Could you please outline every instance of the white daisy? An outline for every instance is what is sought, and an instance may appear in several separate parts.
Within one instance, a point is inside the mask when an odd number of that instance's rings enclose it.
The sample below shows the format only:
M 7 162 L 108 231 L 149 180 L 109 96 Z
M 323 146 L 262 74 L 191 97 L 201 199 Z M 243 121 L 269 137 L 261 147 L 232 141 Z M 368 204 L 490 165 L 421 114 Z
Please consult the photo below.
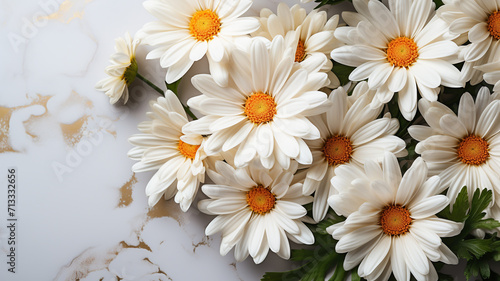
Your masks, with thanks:
M 175 202 L 180 204 L 182 211 L 188 210 L 198 190 L 199 182 L 204 182 L 206 166 L 208 165 L 206 155 L 203 149 L 205 140 L 203 136 L 194 134 L 184 135 L 181 130 L 188 120 L 180 102 L 174 93 L 169 90 L 165 92 L 165 98 L 161 97 L 150 103 L 152 111 L 146 114 L 153 120 L 143 122 L 139 126 L 140 133 L 129 138 L 129 142 L 136 146 L 129 151 L 128 155 L 131 159 L 140 161 L 131 168 L 135 172 L 140 172 L 154 170 L 158 170 L 151 179 L 146 187 L 146 193 L 150 207 L 154 206 L 162 196 L 167 200 L 175 196 Z
M 498 53 L 493 54 L 487 63 L 476 67 L 476 69 L 480 70 L 483 75 L 484 81 L 494 86 L 493 88 L 494 92 L 500 92 L 500 52 L 496 52 Z
M 105 69 L 106 74 L 110 76 L 98 82 L 96 86 L 96 90 L 104 91 L 106 95 L 110 98 L 110 103 L 115 104 L 118 100 L 122 99 L 124 104 L 128 101 L 129 95 L 128 87 L 133 82 L 137 75 L 138 67 L 135 57 L 136 49 L 140 42 L 138 39 L 132 39 L 129 33 L 126 33 L 124 38 L 117 38 L 115 41 L 115 52 L 110 59 L 111 65 Z
M 474 85 L 480 83 L 482 80 L 483 71 L 479 71 L 477 67 L 481 66 L 488 62 L 491 56 L 496 54 L 500 49 L 500 0 L 449 0 L 437 11 L 438 15 L 450 24 L 450 32 L 466 35 L 470 44 L 466 45 L 460 53 L 465 61 L 464 65 L 461 71 L 463 81 L 470 81 Z
M 438 102 L 430 103 L 424 100 L 419 101 L 419 109 L 429 126 L 411 126 L 408 131 L 413 138 L 419 141 L 415 150 L 428 164 L 431 173 L 440 176 L 445 187 L 449 187 L 447 195 L 453 203 L 463 186 L 467 186 L 469 195 L 471 199 L 475 189 L 488 189 L 493 190 L 497 209 L 500 205 L 500 94 L 490 95 L 489 90 L 484 86 L 479 92 L 475 102 L 469 93 L 463 94 L 459 103 L 458 116 L 449 108 Z M 500 215 L 495 218 L 500 220 Z
M 405 141 L 393 135 L 399 130 L 399 121 L 388 114 L 383 118 L 377 119 L 382 110 L 382 106 L 371 108 L 370 103 L 370 96 L 375 92 L 369 93 L 367 82 L 362 82 L 355 87 L 352 97 L 348 97 L 346 91 L 341 87 L 331 93 L 329 97 L 332 105 L 328 111 L 321 115 L 309 118 L 320 130 L 321 138 L 317 140 L 306 141 L 313 154 L 313 164 L 307 169 L 303 189 L 305 195 L 314 192 L 313 217 L 318 222 L 325 217 L 328 207 L 327 200 L 332 191 L 330 181 L 335 174 L 335 169 L 340 166 L 345 165 L 362 167 L 367 160 L 382 161 L 385 152 L 397 153 L 398 156 L 406 156 Z
M 157 48 L 148 54 L 147 59 L 160 59 L 161 66 L 167 69 L 166 79 L 167 83 L 173 83 L 182 77 L 191 67 L 194 62 L 199 60 L 207 54 L 211 73 L 216 81 L 221 85 L 227 85 L 228 71 L 226 67 L 229 52 L 234 40 L 246 36 L 259 28 L 259 22 L 256 18 L 241 17 L 251 6 L 253 2 L 249 0 L 185 0 L 181 1 L 175 0 L 150 0 L 143 3 L 146 9 L 152 14 L 159 19 L 159 21 L 146 24 L 143 29 L 144 35 L 144 42 Z
M 326 94 L 317 90 L 325 85 L 328 79 L 325 73 L 311 73 L 294 63 L 294 48 L 285 48 L 283 37 L 277 36 L 272 42 L 269 50 L 263 41 L 256 38 L 252 40 L 249 53 L 237 49 L 233 50 L 230 63 L 230 79 L 228 87 L 219 87 L 211 75 L 198 75 L 192 78 L 193 86 L 204 94 L 188 99 L 188 105 L 206 116 L 188 124 L 183 128 L 184 133 L 211 134 L 204 147 L 208 155 L 236 148 L 235 163 L 236 167 L 244 167 L 255 157 L 259 158 L 263 166 L 269 169 L 277 163 L 286 169 L 290 166 L 290 160 L 294 159 L 303 164 L 312 164 L 312 154 L 303 139 L 318 139 L 320 135 L 319 130 L 305 117 L 320 114 L 326 111 L 328 102 Z
M 290 257 L 289 239 L 297 243 L 308 244 L 314 243 L 314 236 L 301 220 L 308 213 L 302 205 L 312 202 L 312 197 L 302 195 L 302 183 L 291 184 L 297 166 L 295 162 L 289 171 L 283 170 L 277 166 L 270 170 L 265 169 L 256 162 L 246 168 L 234 169 L 228 164 L 220 161 L 215 164 L 217 172 L 209 171 L 210 178 L 214 181 L 215 185 L 203 185 L 202 190 L 210 199 L 201 200 L 198 205 L 199 210 L 209 215 L 218 215 L 215 219 L 210 222 L 205 231 L 206 235 L 212 235 L 218 232 L 222 232 L 222 240 L 220 250 L 221 255 L 225 255 L 234 247 L 234 254 L 237 261 L 242 261 L 250 254 L 256 264 L 261 263 L 268 254 L 269 249 L 285 259 Z
M 462 228 L 462 224 L 439 218 L 435 215 L 448 205 L 450 199 L 440 194 L 442 190 L 439 183 L 439 177 L 435 176 L 428 179 L 426 166 L 422 158 L 417 159 L 403 177 L 396 157 L 387 152 L 381 165 L 372 161 L 367 161 L 363 169 L 342 166 L 337 168 L 336 175 L 332 180 L 332 184 L 339 193 L 329 198 L 329 204 L 337 213 L 347 217 L 344 222 L 333 225 L 326 229 L 338 241 L 335 250 L 340 253 L 347 253 L 344 262 L 344 269 L 350 270 L 359 264 L 358 274 L 368 280 L 388 280 L 392 272 L 397 280 L 410 280 L 410 273 L 418 280 L 438 280 L 437 272 L 431 262 L 440 261 L 449 264 L 458 264 L 458 259 L 442 241 L 440 237 L 449 237 L 457 235 Z
M 328 20 L 325 11 L 312 10 L 307 16 L 306 10 L 297 5 L 290 8 L 284 3 L 279 3 L 277 10 L 277 15 L 267 8 L 261 10 L 259 20 L 261 24 L 261 28 L 252 34 L 254 36 L 261 36 L 270 40 L 279 35 L 285 37 L 285 45 L 296 48 L 295 57 L 295 61 L 301 64 L 301 66 L 309 70 L 314 69 L 319 61 L 324 62 L 320 70 L 328 74 L 330 82 L 328 88 L 337 88 L 340 84 L 338 79 L 332 71 L 333 64 L 330 59 L 330 52 L 337 47 L 341 46 L 341 43 L 335 38 L 334 33 L 339 21 L 339 16 L 335 15 Z
M 430 101 L 436 101 L 441 85 L 452 87 L 462 87 L 464 83 L 459 80 L 460 72 L 451 64 L 451 58 L 458 52 L 458 47 L 453 41 L 442 36 L 448 33 L 448 25 L 441 19 L 434 17 L 434 5 L 432 0 L 389 0 L 389 9 L 378 0 L 352 0 L 358 13 L 346 12 L 342 14 L 343 18 L 349 26 L 336 28 L 335 36 L 349 45 L 332 50 L 331 57 L 342 64 L 357 67 L 349 76 L 349 80 L 358 81 L 368 79 L 369 88 L 377 90 L 376 98 L 383 103 L 389 102 L 397 91 L 400 111 L 407 120 L 412 120 L 417 110 L 417 87 L 422 97 Z

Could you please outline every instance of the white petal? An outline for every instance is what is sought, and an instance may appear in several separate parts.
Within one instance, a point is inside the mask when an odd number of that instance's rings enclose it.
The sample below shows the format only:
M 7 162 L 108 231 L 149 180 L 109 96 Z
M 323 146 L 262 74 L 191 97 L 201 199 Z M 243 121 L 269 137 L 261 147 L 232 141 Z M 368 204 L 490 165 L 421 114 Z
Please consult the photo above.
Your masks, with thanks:
M 208 45 L 206 41 L 198 41 L 191 50 L 189 58 L 193 61 L 197 61 L 201 59 L 206 53 L 208 49 Z

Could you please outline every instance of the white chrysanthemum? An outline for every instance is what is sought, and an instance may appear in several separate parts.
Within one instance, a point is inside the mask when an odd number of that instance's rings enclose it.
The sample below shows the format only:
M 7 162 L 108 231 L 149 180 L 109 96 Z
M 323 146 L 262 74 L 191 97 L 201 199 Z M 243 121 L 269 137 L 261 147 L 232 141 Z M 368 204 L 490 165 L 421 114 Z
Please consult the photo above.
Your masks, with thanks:
M 442 20 L 434 16 L 434 5 L 432 0 L 389 0 L 389 9 L 378 0 L 352 0 L 358 13 L 344 12 L 342 17 L 350 27 L 340 27 L 336 29 L 335 36 L 349 45 L 334 49 L 331 55 L 333 59 L 343 64 L 357 68 L 349 75 L 349 80 L 358 81 L 368 79 L 369 88 L 377 90 L 376 98 L 383 103 L 389 102 L 397 91 L 400 111 L 407 120 L 411 120 L 415 116 L 417 108 L 417 88 L 423 98 L 430 101 L 436 101 L 440 90 L 440 85 L 451 87 L 462 87 L 464 83 L 459 80 L 460 72 L 451 63 L 451 57 L 457 53 L 459 47 L 452 41 L 443 36 L 448 33 L 448 25 Z
M 226 85 L 228 77 L 227 62 L 230 49 L 236 39 L 246 36 L 259 28 L 259 22 L 256 18 L 241 17 L 251 6 L 253 2 L 249 0 L 235 0 L 231 1 L 217 0 L 191 0 L 187 1 L 169 0 L 152 0 L 144 2 L 145 8 L 152 14 L 159 19 L 159 21 L 146 24 L 143 29 L 145 43 L 157 47 L 147 55 L 147 59 L 160 59 L 161 66 L 167 69 L 166 79 L 167 83 L 173 83 L 182 77 L 191 67 L 194 62 L 199 60 L 207 54 L 211 73 L 216 81 L 221 85 Z
M 318 222 L 325 217 L 328 207 L 327 200 L 332 191 L 330 180 L 334 176 L 337 167 L 345 165 L 362 167 L 366 161 L 371 160 L 381 162 L 385 152 L 395 153 L 399 156 L 406 156 L 405 141 L 394 135 L 399 130 L 399 123 L 396 118 L 391 119 L 389 114 L 383 118 L 377 119 L 382 110 L 382 106 L 371 108 L 370 104 L 371 100 L 369 90 L 366 82 L 362 82 L 355 87 L 352 97 L 348 98 L 345 90 L 341 87 L 331 93 L 329 98 L 332 102 L 330 109 L 322 115 L 309 118 L 320 130 L 321 138 L 317 140 L 306 141 L 313 154 L 313 164 L 306 171 L 306 176 L 303 187 L 304 194 L 315 192 L 313 207 L 313 218 Z
M 350 270 L 359 264 L 358 274 L 368 280 L 388 280 L 392 272 L 397 280 L 410 280 L 410 273 L 418 280 L 438 280 L 438 276 L 432 262 L 440 261 L 449 264 L 456 264 L 459 260 L 442 241 L 440 237 L 449 237 L 457 235 L 462 228 L 462 224 L 439 218 L 435 215 L 448 205 L 449 199 L 441 194 L 442 190 L 437 175 L 428 179 L 427 175 L 428 171 L 424 161 L 419 157 L 403 177 L 396 157 L 392 154 L 387 153 L 381 166 L 373 161 L 366 162 L 364 169 L 343 166 L 336 169 L 337 174 L 332 180 L 332 184 L 339 193 L 329 198 L 329 204 L 338 213 L 348 218 L 343 222 L 330 226 L 327 230 L 338 241 L 335 250 L 340 253 L 347 253 L 344 262 L 344 269 Z
M 124 38 L 117 38 L 115 41 L 115 52 L 110 59 L 111 65 L 105 69 L 106 74 L 110 76 L 98 82 L 96 86 L 96 90 L 104 91 L 106 95 L 110 98 L 110 103 L 115 104 L 118 100 L 122 99 L 124 104 L 128 101 L 129 95 L 128 87 L 134 80 L 137 74 L 138 66 L 135 58 L 136 48 L 139 44 L 140 40 L 132 39 L 129 33 L 126 33 Z
M 233 50 L 230 63 L 230 79 L 228 88 L 218 86 L 211 75 L 198 75 L 192 78 L 193 85 L 203 94 L 188 100 L 188 105 L 206 116 L 186 125 L 182 130 L 187 133 L 212 134 L 205 143 L 205 150 L 208 155 L 235 148 L 235 166 L 244 167 L 257 156 L 265 168 L 272 168 L 276 162 L 286 169 L 290 166 L 290 160 L 294 159 L 303 164 L 312 164 L 312 154 L 303 139 L 318 139 L 320 135 L 319 130 L 305 117 L 325 113 L 328 102 L 326 94 L 317 90 L 325 85 L 328 79 L 326 74 L 318 72 L 311 73 L 294 63 L 294 49 L 285 47 L 283 37 L 277 36 L 272 42 L 269 50 L 263 40 L 252 39 L 249 53 L 237 49 Z
M 146 187 L 146 193 L 150 207 L 154 206 L 163 195 L 166 200 L 175 196 L 175 202 L 180 204 L 182 211 L 188 210 L 198 190 L 200 182 L 204 182 L 207 159 L 203 148 L 205 141 L 203 136 L 194 134 L 186 135 L 182 134 L 182 128 L 188 121 L 182 105 L 174 93 L 169 90 L 165 92 L 165 98 L 161 97 L 151 103 L 152 112 L 148 112 L 148 116 L 153 120 L 143 122 L 138 126 L 141 133 L 130 137 L 129 142 L 136 146 L 129 151 L 128 155 L 131 159 L 140 161 L 131 168 L 135 172 L 140 172 L 154 170 L 158 170 L 151 179 Z
M 496 212 L 495 218 L 500 220 L 500 101 L 500 94 L 490 95 L 489 90 L 484 86 L 479 92 L 475 102 L 469 93 L 463 94 L 459 103 L 458 116 L 449 108 L 438 102 L 430 103 L 421 99 L 419 103 L 419 109 L 429 126 L 411 126 L 408 131 L 413 138 L 419 141 L 415 150 L 428 164 L 431 173 L 440 176 L 445 187 L 449 187 L 447 195 L 453 203 L 463 186 L 467 186 L 468 193 L 471 198 L 475 190 L 487 188 L 494 191 L 494 199 L 495 209 L 489 211 Z
M 341 46 L 340 42 L 335 38 L 334 33 L 339 21 L 339 16 L 335 15 L 329 19 L 325 11 L 312 10 L 307 16 L 306 11 L 297 4 L 290 8 L 284 3 L 279 3 L 277 10 L 277 15 L 267 8 L 261 10 L 259 19 L 261 24 L 261 28 L 252 34 L 254 36 L 261 36 L 270 40 L 279 35 L 285 37 L 285 45 L 296 49 L 295 56 L 295 61 L 301 64 L 301 66 L 309 70 L 314 69 L 318 61 L 324 61 L 320 71 L 328 74 L 330 82 L 328 88 L 337 88 L 340 84 L 338 79 L 332 71 L 333 64 L 330 59 L 330 52 L 337 47 Z
M 482 79 L 483 72 L 478 70 L 478 68 L 488 62 L 491 56 L 494 56 L 500 49 L 500 14 L 499 10 L 500 4 L 500 0 L 445 0 L 445 5 L 439 8 L 438 15 L 450 24 L 450 32 L 461 35 L 466 35 L 470 43 L 464 47 L 460 54 L 465 62 L 461 72 L 463 81 L 470 81 L 474 85 L 480 83 Z
M 217 172 L 209 171 L 210 178 L 214 181 L 215 185 L 203 185 L 202 190 L 210 199 L 199 201 L 198 208 L 204 213 L 217 216 L 206 228 L 205 235 L 212 235 L 218 232 L 222 232 L 222 240 L 220 250 L 221 255 L 225 255 L 234 247 L 236 260 L 242 261 L 250 254 L 256 264 L 263 262 L 270 249 L 286 260 L 290 257 L 289 239 L 297 243 L 308 244 L 314 243 L 314 236 L 301 220 L 308 213 L 302 205 L 312 202 L 312 197 L 302 195 L 302 183 L 292 184 L 293 174 L 297 168 L 297 164 L 292 164 L 291 169 L 287 171 L 276 166 L 270 170 L 265 169 L 258 163 L 254 163 L 245 168 L 235 169 L 226 163 L 220 161 L 215 164 Z

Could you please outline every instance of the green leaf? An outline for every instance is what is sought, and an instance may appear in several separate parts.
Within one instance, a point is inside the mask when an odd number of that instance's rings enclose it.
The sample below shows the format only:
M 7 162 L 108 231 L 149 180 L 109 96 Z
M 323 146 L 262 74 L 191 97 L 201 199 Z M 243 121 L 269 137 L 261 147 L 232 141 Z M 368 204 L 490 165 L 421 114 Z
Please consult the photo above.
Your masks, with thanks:
M 497 274 L 491 271 L 488 260 L 484 259 L 480 260 L 475 260 L 467 263 L 465 270 L 465 275 L 467 279 L 468 280 L 473 277 L 477 277 L 481 276 L 483 280 L 491 280 L 489 279 L 492 275 L 492 272 L 495 277 L 497 277 L 493 280 L 498 280 Z
M 492 241 L 493 237 L 489 239 L 471 239 L 465 240 L 461 242 L 457 253 L 458 257 L 463 258 L 470 260 L 474 257 L 477 259 L 479 259 L 491 250 Z
M 473 277 L 481 277 L 486 280 L 492 277 L 497 280 L 496 274 L 490 270 L 489 262 L 493 260 L 500 260 L 500 240 L 496 237 L 496 233 L 492 235 L 487 234 L 485 239 L 479 239 L 472 235 L 473 231 L 479 229 L 493 230 L 500 226 L 500 222 L 490 218 L 484 219 L 486 213 L 483 211 L 491 204 L 493 195 L 491 190 L 483 189 L 485 190 L 476 189 L 469 204 L 469 198 L 467 192 L 467 188 L 463 187 L 458 196 L 452 208 L 447 208 L 437 215 L 457 222 L 463 222 L 464 225 L 461 233 L 454 237 L 448 238 L 443 238 L 443 242 L 461 259 L 466 259 L 467 263 L 464 274 L 468 280 Z
M 484 219 L 476 222 L 472 224 L 472 227 L 476 229 L 482 229 L 493 230 L 499 227 L 500 227 L 500 222 L 497 221 L 491 218 L 487 219 Z
M 319 3 L 319 5 L 314 8 L 317 9 L 325 5 L 335 5 L 345 1 L 346 0 L 315 0 L 316 3 Z M 349 2 L 352 2 L 352 0 L 349 0 Z
M 442 0 L 434 0 L 434 2 L 436 5 L 436 9 L 445 4 L 443 2 Z
M 359 276 L 357 272 L 357 268 L 356 268 L 352 270 L 351 273 L 351 281 L 361 281 L 361 277 Z
M 467 216 L 467 212 L 470 207 L 468 197 L 467 188 L 463 187 L 457 197 L 452 209 L 451 211 L 451 208 L 446 208 L 439 214 L 442 216 L 450 220 L 457 222 L 463 222 L 466 220 Z
M 318 225 L 308 225 L 315 237 L 315 241 L 314 248 L 306 249 L 292 250 L 291 257 L 293 261 L 301 262 L 301 266 L 293 270 L 286 272 L 268 272 L 263 276 L 262 281 L 280 281 L 284 280 L 295 281 L 324 281 L 328 273 L 335 269 L 331 281 L 343 281 L 348 273 L 343 268 L 344 254 L 340 254 L 336 253 L 335 248 L 337 241 L 332 238 L 330 234 L 326 233 L 325 229 L 332 224 L 345 220 L 345 218 L 337 216 L 332 210 L 327 215 L 326 219 Z
M 473 262 L 468 262 L 470 263 L 467 263 L 464 274 L 467 280 L 469 280 L 473 277 L 479 276 L 479 269 L 477 265 Z
M 301 277 L 300 271 L 296 270 L 291 270 L 293 271 L 283 272 L 269 272 L 265 273 L 261 281 L 280 281 L 284 280 L 293 281 L 299 281 Z
M 333 66 L 332 70 L 337 77 L 339 78 L 341 85 L 344 85 L 350 82 L 349 77 L 350 73 L 356 68 L 341 64 L 337 62 L 333 62 Z
M 485 216 L 485 213 L 483 212 L 488 206 L 491 202 L 493 198 L 492 191 L 490 190 L 484 190 L 481 192 L 478 188 L 474 193 L 471 203 L 471 206 L 470 211 L 468 215 L 468 220 L 473 223 L 477 222 Z
M 338 267 L 337 267 L 333 275 L 329 280 L 330 281 L 344 281 L 345 275 L 346 275 L 346 271 L 344 270 L 342 266 Z
M 302 249 L 298 249 L 296 250 L 292 250 L 292 253 L 290 259 L 294 261 L 306 261 L 310 259 L 314 254 L 314 251 L 312 250 Z
M 490 268 L 488 263 L 486 262 L 483 262 L 479 263 L 479 270 L 482 278 L 484 279 L 488 279 L 490 276 Z

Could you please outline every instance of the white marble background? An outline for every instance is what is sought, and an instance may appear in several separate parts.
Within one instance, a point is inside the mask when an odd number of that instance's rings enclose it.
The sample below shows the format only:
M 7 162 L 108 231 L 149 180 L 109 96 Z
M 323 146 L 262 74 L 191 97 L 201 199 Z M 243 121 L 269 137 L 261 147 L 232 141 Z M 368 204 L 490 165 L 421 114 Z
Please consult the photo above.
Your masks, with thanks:
M 142 0 L 24 0 L 20 1 L 0 0 L 0 133 L 0 281 L 38 280 L 259 280 L 265 271 L 280 271 L 292 268 L 293 263 L 282 261 L 272 253 L 262 265 L 255 265 L 250 259 L 236 264 L 231 251 L 225 258 L 219 255 L 220 237 L 205 237 L 204 228 L 212 218 L 200 213 L 194 208 L 185 214 L 172 202 L 162 202 L 152 210 L 148 209 L 144 189 L 152 173 L 132 174 L 131 169 L 133 162 L 126 155 L 131 146 L 127 141 L 128 137 L 137 132 L 137 124 L 145 119 L 148 101 L 157 97 L 156 93 L 139 80 L 132 85 L 132 100 L 128 106 L 111 106 L 106 95 L 94 89 L 94 84 L 105 76 L 104 71 L 114 47 L 114 38 L 121 36 L 128 30 L 132 35 L 147 22 L 155 19 L 142 7 Z M 10 233 L 7 228 L 7 170 L 11 167 L 17 167 L 16 228 L 16 274 L 7 271 L 8 237 Z M 144 61 L 148 47 L 140 47 L 138 56 L 140 72 L 159 85 L 163 85 L 164 71 L 159 68 L 157 61 Z M 261 8 L 268 7 L 275 11 L 279 1 L 257 0 L 248 15 L 256 16 Z M 190 84 L 189 77 L 183 80 L 180 88 L 182 99 L 198 94 Z M 205 61 L 196 64 L 187 76 L 208 72 Z M 289 5 L 297 4 L 300 0 L 286 0 Z M 310 11 L 315 4 L 302 5 Z

